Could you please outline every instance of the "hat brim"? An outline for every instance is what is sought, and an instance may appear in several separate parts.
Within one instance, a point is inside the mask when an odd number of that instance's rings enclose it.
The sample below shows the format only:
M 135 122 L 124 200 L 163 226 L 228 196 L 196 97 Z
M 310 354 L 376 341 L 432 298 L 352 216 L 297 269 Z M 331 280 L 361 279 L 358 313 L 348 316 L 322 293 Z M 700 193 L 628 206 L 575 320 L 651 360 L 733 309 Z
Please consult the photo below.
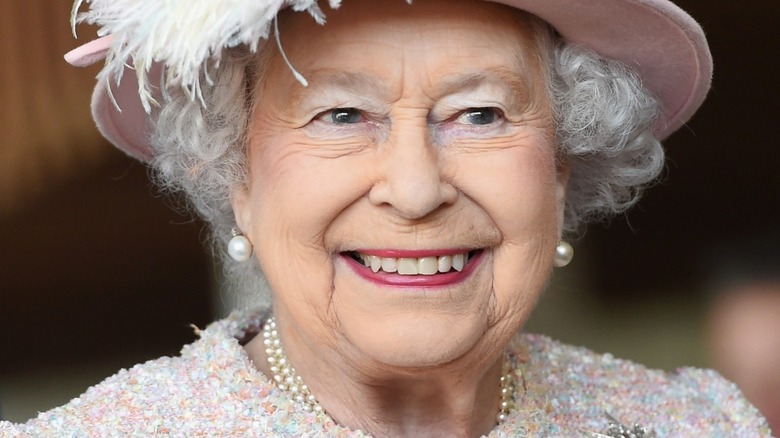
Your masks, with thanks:
M 713 66 L 710 51 L 703 31 L 697 22 L 684 11 L 671 2 L 662 0 L 493 0 L 498 2 L 530 12 L 552 25 L 566 41 L 588 47 L 602 56 L 621 61 L 639 73 L 645 88 L 651 91 L 661 102 L 663 112 L 655 127 L 655 134 L 661 139 L 666 138 L 689 120 L 704 101 L 711 84 Z
M 688 14 L 668 0 L 489 0 L 527 11 L 551 24 L 566 41 L 588 47 L 602 56 L 623 62 L 638 72 L 646 88 L 656 95 L 661 104 L 662 113 L 654 128 L 657 137 L 662 140 L 685 124 L 702 104 L 711 85 L 712 69 L 712 58 L 702 29 Z M 99 130 L 109 141 L 128 154 L 144 162 L 149 161 L 154 157 L 150 146 L 152 119 L 144 110 L 139 97 L 136 75 L 132 69 L 126 69 L 120 85 L 99 81 L 93 94 L 92 113 Z M 149 78 L 159 77 L 159 73 L 150 72 Z M 113 104 L 112 94 L 121 111 Z
M 98 81 L 92 96 L 91 107 L 93 118 L 100 133 L 110 142 L 127 154 L 143 162 L 150 162 L 154 156 L 151 146 L 151 140 L 153 121 L 153 116 L 147 113 L 143 107 L 139 94 L 138 82 L 135 72 L 131 69 L 127 69 L 118 85 L 114 83 L 110 84 L 103 80 Z M 153 78 L 159 78 L 160 65 L 154 65 L 148 77 Z

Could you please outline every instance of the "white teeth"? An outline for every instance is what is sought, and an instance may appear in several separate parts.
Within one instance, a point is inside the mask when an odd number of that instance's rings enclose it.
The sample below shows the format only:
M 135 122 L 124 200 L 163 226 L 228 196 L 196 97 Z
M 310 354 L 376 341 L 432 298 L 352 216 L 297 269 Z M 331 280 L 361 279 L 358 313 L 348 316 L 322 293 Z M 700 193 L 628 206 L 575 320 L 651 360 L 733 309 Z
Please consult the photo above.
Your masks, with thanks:
M 377 272 L 381 269 L 382 265 L 382 261 L 380 257 L 372 255 L 368 257 L 370 257 L 370 266 L 373 272 Z
M 418 263 L 416 258 L 398 258 L 397 270 L 398 274 L 403 275 L 418 275 Z
M 392 273 L 397 271 L 397 260 L 398 259 L 394 258 L 383 257 L 382 259 L 381 268 L 384 272 Z
M 369 268 L 375 273 L 381 271 L 389 273 L 397 273 L 401 275 L 434 275 L 438 273 L 446 273 L 454 269 L 461 272 L 468 261 L 468 253 L 464 253 L 440 256 L 431 256 L 416 258 L 404 258 L 382 257 L 358 253 L 358 257 L 363 263 L 365 267 Z
M 419 274 L 426 275 L 435 275 L 438 271 L 438 266 L 437 257 L 423 257 L 418 259 L 418 265 L 417 270 Z
M 457 254 L 452 256 L 452 267 L 456 270 L 460 272 L 462 271 L 465 263 L 465 259 L 464 254 Z
M 448 255 L 446 256 L 442 256 L 438 258 L 438 271 L 443 273 L 445 272 L 449 272 L 452 267 L 452 257 Z

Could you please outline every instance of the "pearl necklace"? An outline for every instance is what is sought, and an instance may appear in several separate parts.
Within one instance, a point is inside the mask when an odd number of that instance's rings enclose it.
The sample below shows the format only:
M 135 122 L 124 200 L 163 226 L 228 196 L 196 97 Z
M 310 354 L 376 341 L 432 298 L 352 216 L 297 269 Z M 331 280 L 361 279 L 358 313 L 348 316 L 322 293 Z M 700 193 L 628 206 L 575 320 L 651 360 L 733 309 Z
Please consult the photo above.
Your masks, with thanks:
M 269 367 L 272 374 L 272 380 L 281 390 L 290 392 L 295 401 L 301 403 L 305 411 L 326 414 L 301 377 L 296 374 L 295 370 L 285 356 L 283 346 L 279 337 L 275 317 L 270 317 L 264 325 L 262 334 Z M 522 380 L 522 373 L 519 367 L 513 366 L 513 362 L 507 353 L 505 354 L 500 381 L 500 400 L 499 411 L 496 418 L 498 424 L 503 423 L 514 408 L 517 382 Z
M 268 363 L 270 370 L 273 375 L 273 381 L 281 390 L 290 392 L 294 400 L 302 404 L 305 410 L 310 412 L 323 413 L 324 411 L 310 391 L 308 387 L 303 381 L 301 377 L 296 374 L 295 370 L 286 358 L 281 341 L 278 335 L 276 323 L 274 317 L 269 317 L 263 328 L 263 340 Z
M 505 352 L 502 367 L 502 375 L 500 379 L 500 400 L 499 411 L 496 418 L 498 424 L 503 423 L 515 407 L 515 396 L 518 383 L 523 381 L 522 370 L 514 363 L 514 359 L 509 354 Z

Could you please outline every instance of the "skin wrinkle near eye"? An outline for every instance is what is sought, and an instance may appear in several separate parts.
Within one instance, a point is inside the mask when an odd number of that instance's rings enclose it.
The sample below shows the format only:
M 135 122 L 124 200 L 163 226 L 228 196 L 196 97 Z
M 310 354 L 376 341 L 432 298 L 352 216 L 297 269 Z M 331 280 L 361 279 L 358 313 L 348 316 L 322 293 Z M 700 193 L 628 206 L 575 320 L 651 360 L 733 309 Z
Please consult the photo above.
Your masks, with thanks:
M 447 151 L 454 154 L 469 153 L 498 152 L 515 148 L 523 148 L 534 143 L 527 140 L 539 136 L 550 138 L 552 135 L 552 126 L 545 126 L 543 117 L 523 125 L 524 129 L 517 129 L 517 124 L 511 124 L 503 129 L 504 135 L 489 137 L 458 137 L 447 143 Z M 528 132 L 528 125 L 534 125 L 538 124 L 537 132 Z M 448 133 L 440 134 L 441 135 L 447 137 Z
M 387 130 L 379 124 L 370 122 L 364 122 L 352 125 L 340 125 L 319 121 L 315 121 L 301 129 L 301 130 L 308 140 L 316 144 L 317 147 L 327 147 L 331 146 L 336 147 L 343 144 L 357 144 L 362 148 L 368 148 L 386 140 L 387 136 Z
M 494 87 L 501 89 L 504 100 L 508 102 L 507 108 L 501 108 L 506 111 L 525 112 L 533 101 L 538 100 L 538 96 L 531 97 L 529 82 L 525 75 L 518 75 L 516 71 L 506 67 L 500 67 L 488 68 L 473 72 L 461 73 L 445 76 L 441 81 L 441 85 L 437 87 L 439 97 L 448 96 L 455 96 L 467 92 L 475 92 L 481 88 Z
M 357 107 L 363 111 L 367 110 L 377 113 L 386 113 L 388 109 L 387 104 L 372 106 L 369 98 L 378 101 L 388 101 L 391 92 L 380 78 L 365 73 L 337 71 L 330 69 L 317 69 L 306 73 L 311 85 L 307 87 L 297 87 L 290 96 L 290 108 L 299 108 L 309 113 L 313 112 L 312 117 L 324 111 L 337 108 Z M 349 105 L 349 100 L 355 100 L 368 107 L 361 108 L 356 105 Z M 334 95 L 341 92 L 350 97 L 347 99 Z M 344 104 L 337 104 L 338 101 L 344 101 Z
M 306 147 L 307 149 L 306 153 L 312 157 L 330 159 L 336 159 L 356 155 L 371 150 L 371 143 L 354 141 L 350 142 L 339 142 L 333 141 L 318 144 L 317 147 L 313 148 L 309 145 L 305 144 L 298 144 L 302 147 Z
M 502 112 L 501 118 L 512 122 L 525 119 L 530 108 L 540 107 L 535 103 L 543 99 L 528 99 L 527 83 L 515 72 L 503 67 L 447 76 L 431 95 L 443 96 L 431 112 L 433 120 L 441 119 L 453 112 L 482 107 L 489 108 L 496 107 Z M 311 114 L 323 109 L 325 113 L 335 108 L 357 108 L 369 119 L 383 119 L 388 104 L 384 102 L 377 104 L 366 99 L 365 96 L 375 96 L 380 100 L 389 93 L 379 79 L 369 74 L 350 72 L 336 72 L 329 70 L 315 71 L 313 83 L 323 84 L 309 90 L 301 88 L 296 89 L 295 96 Z M 335 135 L 346 138 L 364 134 L 365 127 L 370 123 L 389 136 L 390 126 L 381 127 L 382 123 L 374 120 L 352 124 L 334 124 L 315 119 L 305 126 L 311 137 L 320 138 Z M 483 138 L 498 131 L 504 132 L 506 129 L 487 129 L 499 121 L 490 124 L 466 128 L 453 132 Z M 430 126 L 432 140 L 442 145 L 450 142 L 441 141 L 455 135 L 441 135 L 441 121 Z M 376 116 L 376 109 L 367 114 L 365 108 L 382 108 L 382 115 Z M 376 144 L 383 142 L 385 138 L 375 137 L 366 139 Z M 335 153 L 332 157 L 341 157 L 351 152 Z M 357 105 L 352 105 L 351 100 L 361 100 Z M 344 97 L 331 95 L 346 92 Z M 325 105 L 320 104 L 320 100 L 326 101 Z M 384 121 L 388 126 L 392 121 Z M 420 111 L 427 111 L 421 106 Z

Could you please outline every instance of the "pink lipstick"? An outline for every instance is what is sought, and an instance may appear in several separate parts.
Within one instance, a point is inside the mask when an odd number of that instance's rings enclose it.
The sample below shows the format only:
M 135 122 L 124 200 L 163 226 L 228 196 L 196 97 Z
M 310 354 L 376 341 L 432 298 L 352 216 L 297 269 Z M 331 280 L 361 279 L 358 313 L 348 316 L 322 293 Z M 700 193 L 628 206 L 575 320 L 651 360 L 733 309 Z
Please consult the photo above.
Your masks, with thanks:
M 484 251 L 480 250 L 443 249 L 439 250 L 360 250 L 341 253 L 342 260 L 359 276 L 374 283 L 387 286 L 427 288 L 428 287 L 441 287 L 453 285 L 463 281 L 470 276 L 483 259 Z M 420 265 L 426 264 L 425 273 L 409 274 L 408 265 L 419 261 Z M 416 272 L 416 267 L 412 266 L 411 272 Z M 382 268 L 377 264 L 382 260 Z M 436 263 L 438 263 L 438 272 L 436 272 Z

